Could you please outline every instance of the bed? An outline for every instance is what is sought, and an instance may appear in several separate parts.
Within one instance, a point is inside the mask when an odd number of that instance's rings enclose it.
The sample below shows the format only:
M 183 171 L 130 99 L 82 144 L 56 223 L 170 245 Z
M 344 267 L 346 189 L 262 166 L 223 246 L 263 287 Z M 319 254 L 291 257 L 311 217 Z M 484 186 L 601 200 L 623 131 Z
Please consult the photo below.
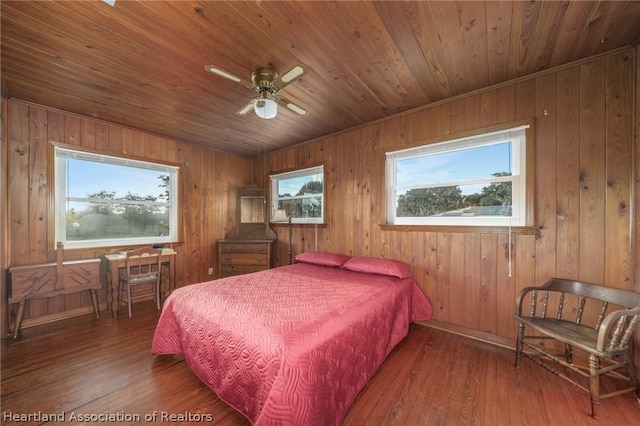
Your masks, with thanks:
M 293 264 L 255 273 L 230 277 L 176 289 L 166 300 L 153 337 L 152 355 L 181 354 L 193 372 L 223 400 L 247 417 L 255 425 L 339 425 L 353 401 L 392 350 L 407 335 L 411 321 L 431 319 L 432 305 L 413 279 L 408 264 L 394 260 L 368 257 L 349 257 L 343 254 L 314 252 L 297 255 Z

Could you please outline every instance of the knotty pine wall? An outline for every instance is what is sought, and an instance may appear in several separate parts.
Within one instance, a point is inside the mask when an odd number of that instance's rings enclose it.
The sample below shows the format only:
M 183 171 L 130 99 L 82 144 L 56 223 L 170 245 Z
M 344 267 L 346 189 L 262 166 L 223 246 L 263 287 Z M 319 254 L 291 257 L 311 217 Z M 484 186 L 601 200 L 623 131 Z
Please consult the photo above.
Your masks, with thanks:
M 264 183 L 267 174 L 324 163 L 327 194 L 327 226 L 294 226 L 292 237 L 294 253 L 321 250 L 401 259 L 411 264 L 417 281 L 434 303 L 436 326 L 504 344 L 512 344 L 516 329 L 512 317 L 515 294 L 522 286 L 542 283 L 551 275 L 595 281 L 603 285 L 640 291 L 638 255 L 640 196 L 640 153 L 637 91 L 638 58 L 630 48 L 463 96 L 312 141 L 252 161 L 223 154 L 200 147 L 15 100 L 5 101 L 8 212 L 7 219 L 8 265 L 51 261 L 56 258 L 49 242 L 51 183 L 47 157 L 50 139 L 115 155 L 125 153 L 151 159 L 181 165 L 182 241 L 178 246 L 178 286 L 208 280 L 207 267 L 216 265 L 215 240 L 224 237 L 234 225 L 235 187 L 256 181 Z M 450 135 L 523 120 L 533 120 L 535 152 L 535 223 L 540 232 L 514 230 L 511 272 L 509 277 L 508 230 L 475 232 L 454 228 L 384 227 L 384 153 Z M 26 325 L 92 310 L 87 295 L 72 295 L 30 302 Z M 273 226 L 278 233 L 277 264 L 287 263 L 287 227 Z M 89 258 L 120 250 L 68 250 L 66 258 Z
M 171 140 L 139 131 L 15 100 L 8 99 L 7 103 L 8 207 L 8 225 L 9 265 L 38 263 L 55 261 L 55 244 L 52 240 L 53 216 L 52 146 L 50 140 L 111 155 L 125 155 L 148 160 L 179 165 L 181 241 L 173 246 L 177 252 L 177 286 L 209 280 L 208 267 L 217 265 L 215 240 L 224 237 L 235 225 L 235 187 L 252 183 L 251 160 L 221 153 L 189 143 Z M 78 294 L 28 301 L 24 326 L 67 316 L 92 311 L 88 291 Z M 65 260 L 98 257 L 124 249 L 119 247 L 85 250 L 65 250 Z M 100 303 L 106 303 L 105 284 L 99 295 Z
M 265 168 L 271 173 L 324 164 L 327 227 L 293 226 L 292 239 L 293 253 L 317 250 L 400 259 L 411 264 L 415 278 L 434 304 L 436 326 L 512 346 L 516 328 L 512 318 L 516 293 L 527 285 L 540 285 L 553 276 L 585 280 L 611 287 L 640 291 L 640 284 L 632 280 L 638 276 L 638 254 L 633 248 L 633 240 L 638 240 L 639 184 L 638 173 L 640 157 L 634 122 L 636 57 L 633 49 L 626 49 L 446 101 L 267 155 L 266 166 L 259 160 L 253 165 L 257 171 Z M 447 136 L 529 119 L 533 122 L 535 153 L 535 188 L 534 203 L 536 231 L 514 229 L 510 268 L 508 245 L 508 228 L 496 232 L 456 228 L 380 226 L 385 223 L 384 175 L 385 152 L 418 145 Z M 278 264 L 286 260 L 288 232 L 286 227 L 276 226 Z M 634 166 L 636 187 L 634 195 Z
M 8 233 L 9 225 L 8 227 L 7 209 L 8 201 L 6 180 L 7 182 L 7 176 L 6 172 L 7 168 L 6 135 L 6 104 L 5 100 L 6 96 L 6 92 L 4 83 L 0 73 L 0 338 L 7 335 L 8 331 L 8 326 L 7 322 L 8 315 L 6 273 L 6 269 L 9 264 Z

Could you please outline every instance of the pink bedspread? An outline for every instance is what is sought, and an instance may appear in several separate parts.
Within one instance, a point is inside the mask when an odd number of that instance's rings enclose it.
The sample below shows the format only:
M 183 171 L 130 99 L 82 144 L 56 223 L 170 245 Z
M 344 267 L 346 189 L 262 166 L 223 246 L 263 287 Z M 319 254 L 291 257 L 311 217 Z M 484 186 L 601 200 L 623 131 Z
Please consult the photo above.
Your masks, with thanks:
M 374 374 L 390 352 L 407 334 L 410 321 L 430 319 L 432 311 L 431 304 L 413 280 L 361 273 L 314 265 L 299 263 L 290 266 L 178 288 L 166 301 L 154 335 L 152 354 L 183 354 L 192 371 L 223 400 L 245 415 L 255 425 L 339 425 L 356 396 Z

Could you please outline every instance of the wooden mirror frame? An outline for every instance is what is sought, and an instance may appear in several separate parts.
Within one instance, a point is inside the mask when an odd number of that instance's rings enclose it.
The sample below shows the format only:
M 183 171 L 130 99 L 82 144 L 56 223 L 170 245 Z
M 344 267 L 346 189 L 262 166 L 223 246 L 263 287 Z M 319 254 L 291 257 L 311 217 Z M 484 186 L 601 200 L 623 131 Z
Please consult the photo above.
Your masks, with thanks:
M 236 228 L 229 238 L 233 239 L 252 240 L 277 240 L 277 234 L 270 228 L 266 197 L 264 189 L 255 185 L 248 185 L 250 186 L 236 188 Z M 249 211 L 245 210 L 249 207 Z

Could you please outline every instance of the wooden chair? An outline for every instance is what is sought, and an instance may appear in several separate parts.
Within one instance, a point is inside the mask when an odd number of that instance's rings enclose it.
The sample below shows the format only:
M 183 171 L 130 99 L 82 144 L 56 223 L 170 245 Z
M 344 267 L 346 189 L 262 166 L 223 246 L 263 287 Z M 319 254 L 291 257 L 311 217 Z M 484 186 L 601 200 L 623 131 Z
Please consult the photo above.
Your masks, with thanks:
M 131 318 L 131 301 L 149 296 L 147 288 L 151 284 L 158 311 L 160 308 L 160 291 L 161 269 L 161 259 L 162 249 L 148 248 L 141 248 L 126 252 L 126 268 L 120 272 L 119 283 L 118 309 L 121 306 L 122 302 L 126 300 L 128 307 L 128 314 Z
M 526 356 L 545 368 L 590 394 L 591 416 L 596 419 L 599 400 L 634 391 L 638 399 L 638 380 L 633 363 L 629 356 L 630 342 L 640 318 L 640 294 L 573 280 L 552 278 L 544 286 L 524 288 L 517 297 L 515 318 L 518 323 L 516 354 L 516 368 L 522 356 Z M 600 377 L 606 375 L 623 380 L 624 388 L 600 395 Z M 569 369 L 588 379 L 588 387 L 571 376 L 568 370 L 562 371 L 545 361 L 552 361 Z M 561 351 L 546 348 L 543 344 L 528 343 L 533 340 L 539 342 L 546 339 L 552 339 L 560 342 Z M 525 325 L 536 331 L 537 335 L 525 335 Z M 529 312 L 526 312 L 525 300 L 530 297 Z M 584 359 L 583 363 L 574 363 L 574 357 Z M 555 310 L 550 304 L 557 301 Z

